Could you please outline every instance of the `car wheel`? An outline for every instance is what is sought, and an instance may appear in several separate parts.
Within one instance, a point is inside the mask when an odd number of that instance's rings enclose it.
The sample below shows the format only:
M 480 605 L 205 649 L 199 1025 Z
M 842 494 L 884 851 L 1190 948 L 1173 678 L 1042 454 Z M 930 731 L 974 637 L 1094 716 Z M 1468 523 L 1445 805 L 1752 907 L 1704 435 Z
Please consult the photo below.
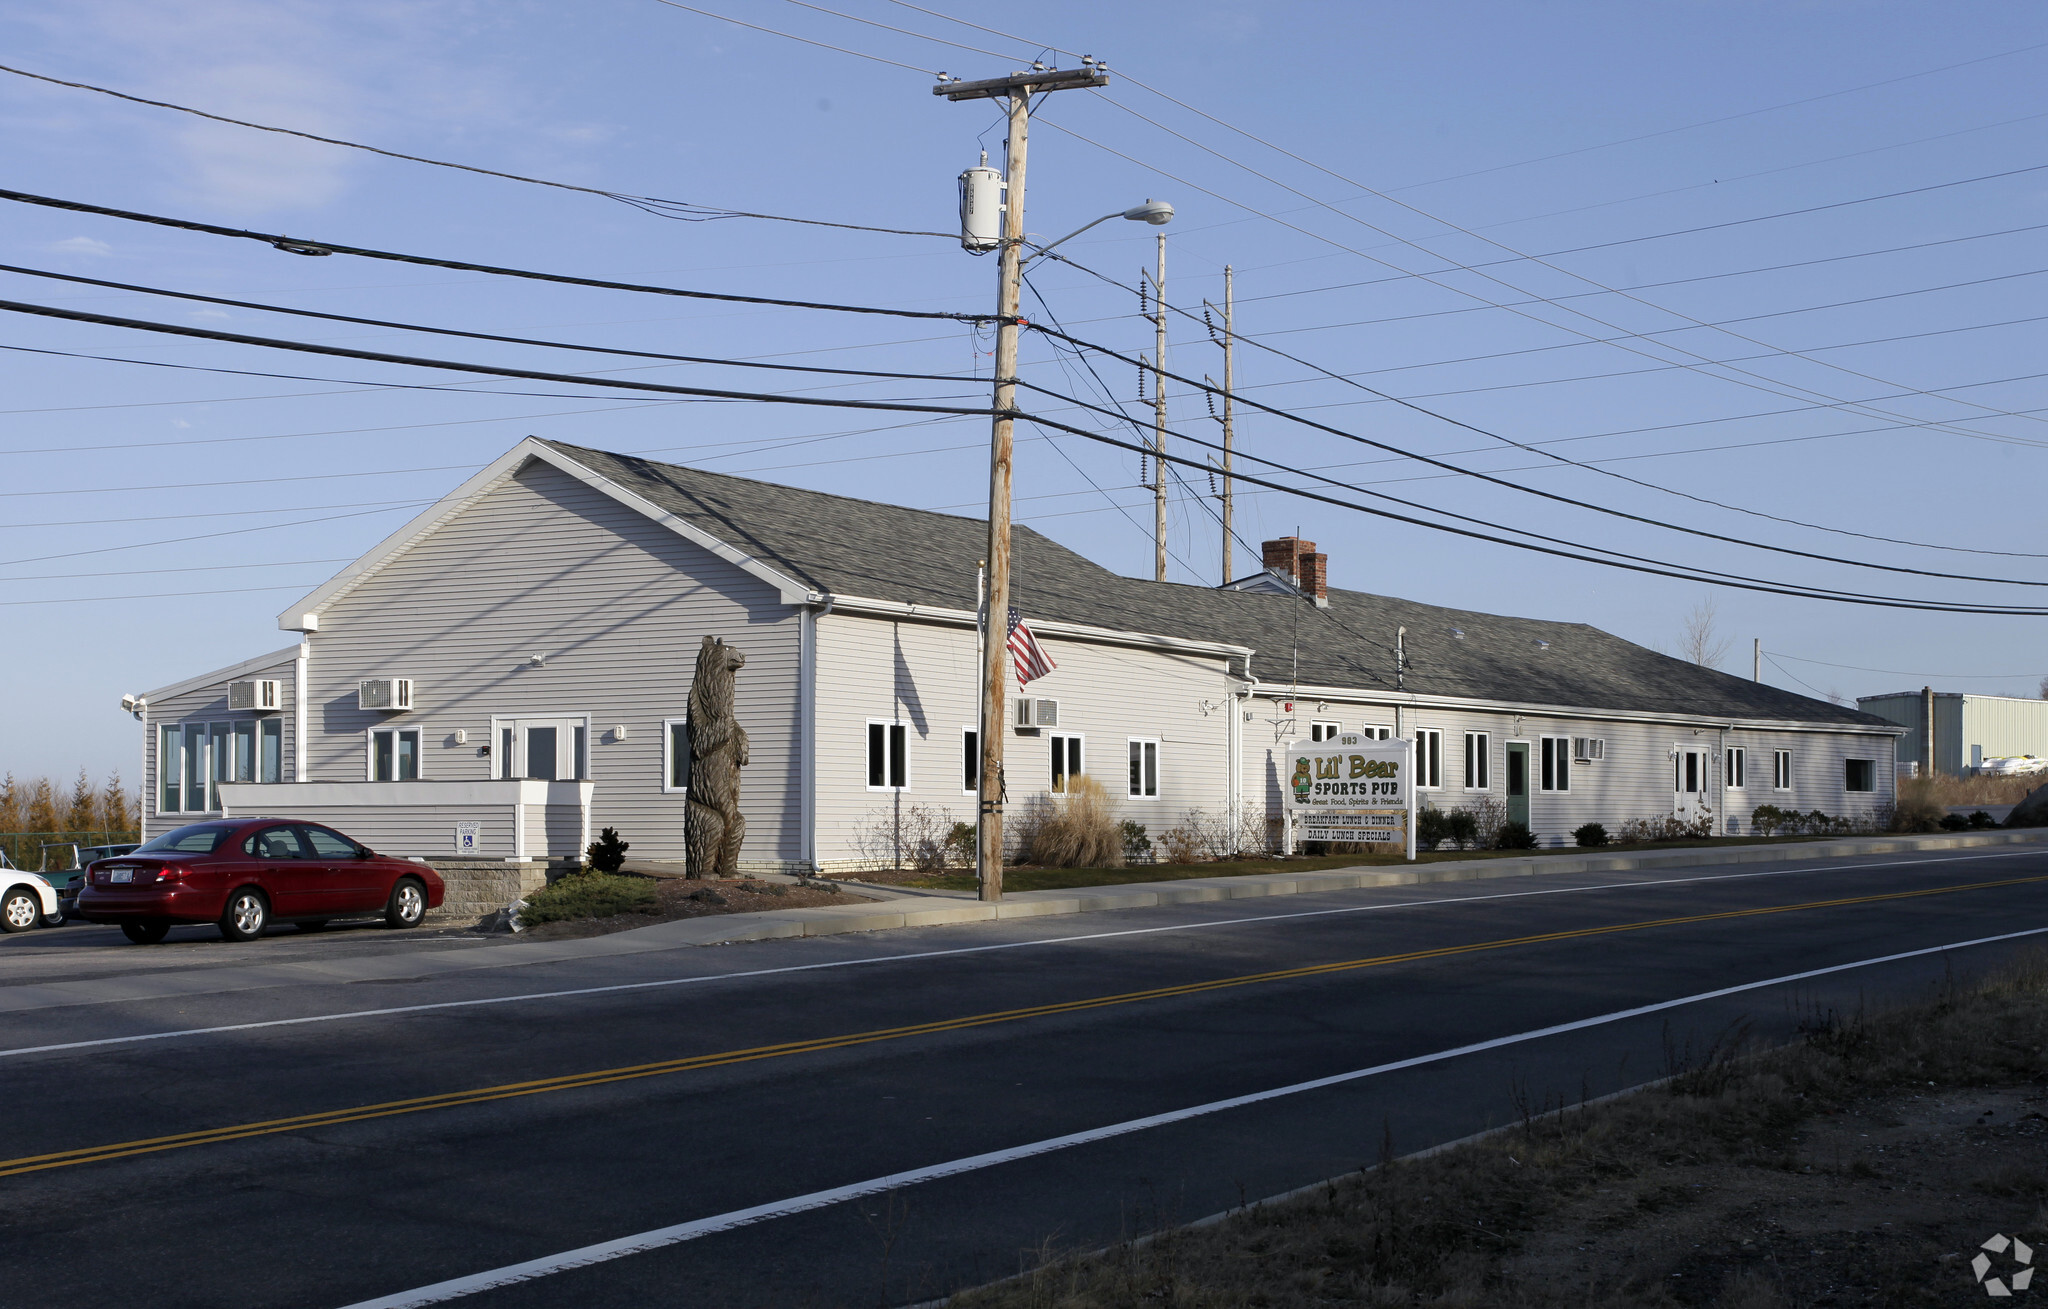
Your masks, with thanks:
M 25 932 L 38 926 L 42 918 L 41 900 L 30 887 L 18 886 L 7 891 L 4 898 L 0 898 L 0 930 L 9 933 Z
M 317 932 L 323 930 L 327 925 L 327 920 L 305 920 L 294 923 L 299 932 Z
M 248 942 L 260 937 L 268 920 L 268 907 L 261 893 L 251 888 L 243 888 L 231 894 L 219 923 L 219 928 L 224 939 L 233 942 Z
M 157 920 L 136 921 L 121 924 L 122 933 L 133 943 L 144 945 L 152 945 L 162 942 L 167 936 L 170 926 L 168 922 Z
M 400 880 L 394 888 L 385 911 L 385 920 L 390 927 L 402 929 L 416 927 L 423 921 L 427 905 L 425 887 L 415 879 L 408 877 Z

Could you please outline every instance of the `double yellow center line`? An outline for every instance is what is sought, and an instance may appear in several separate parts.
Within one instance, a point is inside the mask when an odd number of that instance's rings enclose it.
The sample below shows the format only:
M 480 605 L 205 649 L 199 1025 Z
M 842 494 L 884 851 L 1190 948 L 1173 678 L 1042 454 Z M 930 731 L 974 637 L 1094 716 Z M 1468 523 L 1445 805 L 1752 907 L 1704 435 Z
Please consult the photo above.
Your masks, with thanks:
M 1571 929 L 1381 955 L 978 1014 L 890 1028 L 828 1036 L 391 1101 L 0 1161 L 1 1177 L 276 1134 L 582 1088 L 802 1054 L 807 1054 L 1147 1001 L 1195 995 L 1232 988 L 1333 975 L 1351 971 L 1519 947 L 1685 925 L 1902 900 L 2042 883 L 2048 874 L 1907 891 L 1838 898 Z

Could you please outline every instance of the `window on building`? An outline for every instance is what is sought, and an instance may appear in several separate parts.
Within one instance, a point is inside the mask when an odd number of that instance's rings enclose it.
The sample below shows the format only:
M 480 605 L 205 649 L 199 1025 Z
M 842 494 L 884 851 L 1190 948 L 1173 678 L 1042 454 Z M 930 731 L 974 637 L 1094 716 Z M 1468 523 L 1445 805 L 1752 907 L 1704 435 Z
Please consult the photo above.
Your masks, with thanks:
M 974 794 L 978 792 L 980 779 L 980 750 L 979 733 L 976 728 L 963 729 L 963 794 Z
M 1867 759 L 1847 759 L 1845 763 L 1845 790 L 1852 792 L 1871 792 L 1875 790 L 1875 761 Z
M 1746 789 L 1746 749 L 1741 747 L 1732 747 L 1726 750 L 1726 785 L 1732 789 Z
M 258 725 L 257 760 L 257 780 L 266 783 L 280 783 L 282 770 L 282 720 L 275 718 L 261 720 Z
M 157 808 L 159 813 L 209 812 L 221 809 L 220 783 L 227 782 L 281 781 L 281 720 L 268 719 L 221 722 L 168 724 L 161 727 L 158 742 Z
M 589 728 L 587 723 L 576 725 L 573 729 L 573 775 L 576 780 L 587 780 L 589 776 L 589 751 L 588 746 Z
M 872 790 L 900 789 L 908 786 L 907 725 L 871 719 L 867 725 L 868 741 L 867 745 L 868 787 Z
M 1490 790 L 1490 733 L 1469 733 L 1464 734 L 1464 786 L 1466 790 Z
M 1056 793 L 1066 793 L 1070 780 L 1084 774 L 1083 739 L 1080 735 L 1054 735 L 1050 737 L 1051 790 Z
M 664 719 L 664 790 L 668 792 L 681 792 L 688 790 L 691 762 L 690 732 L 687 719 L 683 718 Z
M 1418 729 L 1415 738 L 1417 788 L 1426 789 L 1442 789 L 1442 731 L 1438 729 Z
M 497 773 L 500 778 L 510 779 L 515 777 L 514 760 L 515 727 L 505 726 L 500 729 L 498 747 L 499 756 Z
M 416 781 L 420 775 L 420 729 L 377 729 L 370 732 L 370 764 L 369 781 Z
M 1128 741 L 1128 786 L 1127 793 L 1130 798 L 1157 798 L 1159 794 L 1158 763 L 1159 741 L 1133 738 Z
M 1342 731 L 1341 722 L 1333 720 L 1311 720 L 1311 742 L 1319 742 L 1333 739 Z
M 1569 792 L 1570 786 L 1572 752 L 1570 737 L 1542 737 L 1540 743 L 1540 755 L 1539 790 L 1547 792 Z
M 1390 726 L 1367 724 L 1360 729 L 1360 735 L 1367 739 L 1386 740 L 1392 737 L 1392 730 Z
M 1773 788 L 1779 790 L 1792 790 L 1792 771 L 1791 752 L 1787 750 L 1774 750 L 1773 755 Z

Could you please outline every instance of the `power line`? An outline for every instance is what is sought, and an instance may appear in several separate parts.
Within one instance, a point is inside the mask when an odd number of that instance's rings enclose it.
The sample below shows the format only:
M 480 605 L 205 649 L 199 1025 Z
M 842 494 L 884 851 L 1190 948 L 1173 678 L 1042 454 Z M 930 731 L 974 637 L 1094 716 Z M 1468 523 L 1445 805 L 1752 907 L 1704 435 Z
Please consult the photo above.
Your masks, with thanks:
M 305 584 L 280 584 L 275 586 L 246 588 L 234 588 L 176 593 L 156 592 L 111 596 L 69 597 L 29 600 L 0 601 L 0 607 L 32 606 L 83 603 L 104 603 L 108 602 L 225 595 L 244 595 L 275 591 L 296 591 L 303 594 L 308 588 Z
M 1282 419 L 1470 478 L 1560 503 L 1642 524 L 1735 545 L 1841 565 L 1920 576 L 2006 585 L 2048 586 L 2048 582 L 1956 574 L 1862 561 L 1751 541 L 1676 524 L 1531 487 L 1397 447 L 1309 419 L 1240 395 L 1239 402 Z M 1031 324 L 1035 331 L 1057 335 L 1079 347 L 1095 350 L 1136 367 L 1139 361 L 1112 349 L 1076 338 L 1040 324 Z M 1217 388 L 1153 365 L 1154 371 L 1183 384 L 1214 393 Z M 1458 419 L 1443 419 L 1487 437 L 1496 434 Z
M 1680 567 L 1586 544 L 1578 547 L 1614 557 L 1579 554 L 1554 543 L 1555 535 L 1540 535 L 1494 524 L 1482 524 L 1534 538 L 1530 541 L 1513 541 L 1482 531 L 1434 522 L 1233 471 L 1233 478 L 1289 495 L 1453 535 L 1579 562 L 1749 591 L 1886 608 L 2008 616 L 2048 616 L 2048 609 L 2012 606 L 1981 606 L 1862 594 L 1754 580 L 1700 569 L 1680 572 Z M 1148 448 L 1101 433 L 1020 411 L 1017 418 L 1136 453 L 1150 453 Z M 1239 450 L 1239 455 L 1282 470 L 1312 477 L 1298 469 Z M 1409 503 L 1348 484 L 1332 483 L 1354 491 L 1403 504 Z M 1182 455 L 1153 455 L 1191 467 L 1202 467 Z M 1459 519 L 1464 516 L 1411 503 L 1410 507 Z M 1181 433 L 1179 438 L 1214 450 L 1221 447 Z
M 676 0 L 657 0 L 658 3 L 760 32 L 882 64 L 935 76 L 939 75 L 939 70 L 929 69 L 827 43 L 776 29 L 736 19 L 681 3 Z
M 211 572 L 294 566 L 306 566 L 353 562 L 354 556 L 325 559 L 274 561 L 259 563 L 208 565 L 149 569 L 124 569 L 98 572 L 31 575 L 4 578 L 0 581 L 13 582 L 52 580 L 67 580 L 116 576 L 122 577 L 195 572 Z
M 182 514 L 150 514 L 146 521 L 161 522 L 188 519 L 213 519 L 235 516 L 258 516 L 266 514 L 301 512 L 326 509 L 401 506 L 423 503 L 415 498 L 369 502 L 353 502 L 344 504 L 228 510 L 214 509 Z M 79 520 L 0 523 L 0 529 L 36 529 L 81 526 L 105 527 L 109 522 L 105 515 Z
M 1894 670 L 1842 664 L 1791 655 L 1783 652 L 1766 652 L 1766 657 L 1776 657 L 1833 668 L 1919 678 L 1965 680 L 1970 679 L 1993 680 L 2031 678 L 2039 675 L 2038 670 L 2021 673 L 1984 674 L 1980 673 L 1964 674 L 1944 673 L 1940 674 L 1903 670 Z
M 60 552 L 42 556 L 0 561 L 0 567 L 12 567 L 24 564 L 79 557 L 231 536 L 360 517 L 389 512 L 391 508 L 405 507 L 404 501 L 387 507 L 281 523 L 173 538 L 83 550 Z M 411 502 L 412 508 L 431 504 L 430 499 Z
M 1014 60 L 1015 56 L 946 40 L 907 29 L 844 13 L 802 0 L 786 0 L 786 2 L 827 15 L 897 33 L 952 48 L 1005 60 Z
M 359 350 L 113 316 L 5 300 L 0 300 L 0 310 L 100 325 L 361 360 L 562 383 L 733 400 L 858 409 L 986 416 L 990 411 L 984 407 L 971 409 L 918 403 L 827 398 L 692 387 L 520 369 Z
M 1640 354 L 1667 364 L 1673 363 L 1718 380 L 1782 395 L 1800 393 L 1846 407 L 1852 403 L 1797 383 L 1785 382 L 1751 370 L 1733 367 L 1731 361 L 1717 360 L 1682 346 L 1666 342 L 1652 342 L 1660 348 L 1687 356 L 1699 362 L 1692 364 L 1664 359 L 1624 343 L 1629 339 L 1649 340 L 1644 333 L 1630 333 L 1620 325 L 1568 305 L 1538 297 L 1538 301 L 1561 309 L 1565 312 L 1610 330 L 1623 333 L 1621 337 L 1602 339 L 1580 329 L 1540 317 L 1512 304 L 1494 301 L 1440 279 L 1436 273 L 1407 270 L 1369 253 L 1288 222 L 1276 215 L 1258 209 L 1098 142 L 1049 120 L 1043 121 L 1078 140 L 1187 186 L 1315 240 L 1389 268 L 1394 268 L 1427 283 L 1553 329 L 1607 344 L 1630 353 Z M 1289 185 L 1221 152 L 1194 140 L 1116 101 L 1103 98 L 1105 102 L 1172 136 L 1274 185 L 1401 244 L 1452 264 L 1459 270 L 1470 272 L 1525 296 L 1532 294 L 1523 288 L 1470 265 L 1459 263 L 1426 246 L 1371 223 Z M 1546 261 L 1543 257 L 1526 255 L 1502 243 L 1390 197 L 1381 196 L 1389 201 L 1453 230 L 1489 243 L 1501 249 L 1603 290 L 1613 291 L 1594 279 Z M 1232 127 L 1234 131 L 1289 157 L 1366 190 L 1370 188 L 1272 144 Z M 1893 386 L 1901 384 L 1824 360 L 1806 359 L 1821 367 Z M 1709 326 L 1682 313 L 1622 292 L 1613 292 L 1642 305 L 1703 326 Z M 1732 337 L 1771 349 L 1774 353 L 1807 359 L 1797 351 L 1776 349 L 1766 342 L 1717 328 Z M 1950 403 L 1965 404 L 1998 416 L 2020 416 L 1971 401 L 1950 399 Z M 2047 164 L 2015 170 L 1991 176 L 2009 176 L 2048 168 Z M 1940 425 L 1940 430 L 1950 430 L 1948 423 L 1968 420 L 1947 420 Z M 1888 411 L 1877 411 L 1891 417 L 1905 417 Z M 1907 388 L 1923 395 L 1917 388 Z M 1838 206 L 1819 206 L 1823 209 Z M 1725 373 L 1712 371 L 1721 368 Z
M 919 319 L 932 319 L 971 323 L 992 321 L 994 315 L 900 309 L 803 301 L 692 290 L 622 282 L 420 256 L 234 228 L 2 189 L 0 199 L 57 209 L 265 243 L 292 253 L 323 255 L 337 254 L 564 284 L 695 299 Z
M 1622 478 L 1648 488 L 1715 507 L 1812 529 L 1893 544 L 1958 552 L 2034 558 L 2047 556 L 2023 552 L 1987 551 L 1886 537 L 1797 520 L 1718 501 L 1632 478 L 1571 459 L 1418 405 L 1413 398 L 1398 397 L 1358 382 L 1354 376 L 1340 374 L 1266 343 L 1257 337 L 1233 331 L 1234 339 L 1244 341 L 1277 356 L 1311 369 L 1326 377 L 1357 388 L 1384 401 L 1396 404 L 1432 418 L 1459 426 L 1485 437 L 1564 463 Z M 1052 257 L 1087 272 L 1103 281 L 1126 290 L 1132 289 L 1109 276 L 1056 253 Z M 1192 322 L 1198 320 L 1192 312 L 1169 303 L 1166 307 Z M 1402 458 L 1412 457 L 1408 452 L 1382 446 Z M 2004 438 L 2012 443 L 2041 444 L 2018 438 Z M 1215 388 L 1204 382 L 1201 388 L 1215 394 Z M 1982 433 L 1975 435 L 1982 439 L 1998 439 Z M 1831 405 L 1815 405 L 1810 408 L 1835 408 Z M 1905 426 L 1918 427 L 1926 424 L 1915 422 Z M 1462 475 L 1465 470 L 1449 466 Z M 1241 396 L 1241 389 L 1233 393 Z
M 694 356 L 510 336 L 324 312 L 119 282 L 0 263 L 2 272 L 286 315 L 461 338 L 612 355 L 765 370 L 827 374 L 889 380 L 967 381 L 957 374 L 903 373 L 762 362 L 743 359 Z
M 174 103 L 144 98 L 109 88 L 0 65 L 0 71 L 55 85 L 84 90 L 146 106 L 170 110 L 247 129 L 295 137 L 329 145 L 358 150 L 398 160 L 429 165 L 614 200 L 659 216 L 694 221 L 708 221 L 727 218 L 747 218 L 888 234 L 954 239 L 954 234 L 888 228 L 738 210 L 622 193 L 410 154 L 318 134 L 224 116 Z
M 1841 698 L 1838 692 L 1823 692 L 1782 666 L 1771 652 L 1765 651 L 1762 656 L 1765 661 L 1770 662 L 1777 671 L 1818 697 L 1834 700 L 1839 702 Z

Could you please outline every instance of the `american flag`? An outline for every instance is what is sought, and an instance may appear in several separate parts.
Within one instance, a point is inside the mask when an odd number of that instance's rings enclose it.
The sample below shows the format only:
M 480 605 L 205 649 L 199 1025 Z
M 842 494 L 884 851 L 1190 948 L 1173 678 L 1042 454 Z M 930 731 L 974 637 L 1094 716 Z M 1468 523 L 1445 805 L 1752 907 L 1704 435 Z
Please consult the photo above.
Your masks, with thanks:
M 1015 607 L 1008 609 L 1008 647 L 1011 652 L 1018 683 L 1022 686 L 1055 670 L 1057 666 L 1045 653 Z

